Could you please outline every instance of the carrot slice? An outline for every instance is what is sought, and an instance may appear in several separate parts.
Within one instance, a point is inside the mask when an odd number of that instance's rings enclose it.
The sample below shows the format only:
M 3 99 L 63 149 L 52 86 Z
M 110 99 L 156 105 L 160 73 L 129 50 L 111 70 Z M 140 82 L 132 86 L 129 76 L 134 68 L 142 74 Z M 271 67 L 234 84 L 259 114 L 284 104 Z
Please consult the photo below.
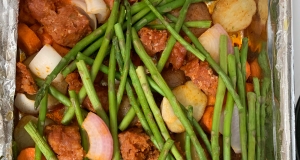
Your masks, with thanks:
M 258 61 L 257 57 L 253 62 L 250 63 L 251 72 L 251 76 L 254 77 L 261 78 L 261 69 L 258 62 Z
M 63 57 L 70 51 L 70 49 L 62 46 L 54 42 L 53 41 L 52 46 L 62 57 Z
M 18 26 L 18 44 L 19 46 L 26 54 L 31 55 L 37 52 L 42 48 L 42 44 L 40 40 L 36 34 L 25 24 L 23 23 L 19 23 Z
M 214 106 L 207 106 L 202 117 L 200 121 L 200 124 L 207 133 L 210 133 L 212 129 L 212 125 L 213 117 Z
M 254 87 L 252 83 L 246 83 L 246 92 L 254 92 Z
M 17 160 L 35 160 L 35 148 L 26 148 L 22 150 L 17 158 Z M 42 156 L 42 160 L 46 160 L 44 156 Z

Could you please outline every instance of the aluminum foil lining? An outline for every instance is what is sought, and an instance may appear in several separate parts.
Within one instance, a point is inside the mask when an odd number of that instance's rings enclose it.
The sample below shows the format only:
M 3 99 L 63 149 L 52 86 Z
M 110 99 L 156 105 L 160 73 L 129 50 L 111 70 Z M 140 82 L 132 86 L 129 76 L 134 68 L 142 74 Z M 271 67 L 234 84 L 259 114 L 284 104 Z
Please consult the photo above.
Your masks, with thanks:
M 272 159 L 285 160 L 296 159 L 295 138 L 294 99 L 293 63 L 293 56 L 291 42 L 291 0 L 269 0 L 269 8 L 270 12 L 268 22 L 268 50 L 272 72 L 272 102 L 269 108 L 270 120 L 270 129 L 274 131 L 272 133 L 268 131 L 269 135 L 266 144 L 273 143 L 273 146 L 269 145 L 268 149 L 267 159 Z M 1 0 L 0 3 L 0 82 L 0 159 L 11 160 L 12 158 L 12 149 L 13 113 L 13 103 L 15 91 L 15 73 L 17 46 L 17 26 L 18 0 Z
M 271 65 L 273 73 L 273 94 L 274 98 L 273 103 L 273 132 L 274 145 L 275 155 L 274 159 L 283 160 L 287 160 L 296 159 L 295 135 L 295 118 L 294 109 L 295 105 L 294 96 L 294 79 L 293 64 L 294 62 L 293 57 L 292 46 L 291 27 L 292 17 L 291 4 L 291 0 L 269 0 L 270 10 L 268 30 L 268 46 L 269 56 L 271 61 Z
M 18 5 L 18 1 L 14 0 L 1 0 L 0 3 L 0 159 L 8 160 L 12 159 L 12 142 L 13 120 L 13 105 L 15 90 L 15 70 L 16 66 L 17 38 L 17 23 Z

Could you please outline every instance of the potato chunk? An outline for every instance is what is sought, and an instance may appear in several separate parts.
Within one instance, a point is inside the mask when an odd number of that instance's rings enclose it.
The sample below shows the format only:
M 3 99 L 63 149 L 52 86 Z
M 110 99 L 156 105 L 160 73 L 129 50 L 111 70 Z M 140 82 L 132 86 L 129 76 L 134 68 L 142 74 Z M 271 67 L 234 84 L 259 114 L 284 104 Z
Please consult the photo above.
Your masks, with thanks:
M 188 107 L 190 104 L 193 108 L 193 117 L 198 121 L 200 120 L 203 114 L 206 107 L 207 101 L 207 97 L 192 81 L 188 81 L 183 85 L 179 86 L 172 90 L 172 91 L 176 98 L 183 106 Z M 180 133 L 185 131 L 184 127 L 180 121 L 174 113 L 174 112 L 171 105 L 168 100 L 164 97 L 161 104 L 161 108 L 162 116 L 169 130 L 175 133 Z
M 218 23 L 222 25 L 226 30 L 228 32 L 234 32 L 242 30 L 249 26 L 252 20 L 252 18 L 256 11 L 256 4 L 254 0 L 219 0 L 216 5 L 212 15 L 212 17 L 214 24 Z

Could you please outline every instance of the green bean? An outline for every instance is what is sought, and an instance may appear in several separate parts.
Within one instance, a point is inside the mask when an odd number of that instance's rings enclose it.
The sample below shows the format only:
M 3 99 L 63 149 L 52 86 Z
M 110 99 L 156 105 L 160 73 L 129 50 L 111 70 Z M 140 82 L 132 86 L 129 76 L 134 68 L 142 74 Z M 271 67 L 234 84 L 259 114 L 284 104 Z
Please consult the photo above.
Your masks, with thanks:
M 261 122 L 260 118 L 261 114 L 261 102 L 260 98 L 261 98 L 260 90 L 260 86 L 259 79 L 257 77 L 253 77 L 254 91 L 257 97 L 256 103 L 255 114 L 256 130 L 256 148 L 256 159 L 260 160 L 259 159 L 261 158 L 261 130 L 260 126 Z
M 184 46 L 187 50 L 191 52 L 198 58 L 203 61 L 204 59 L 205 61 L 205 56 L 196 49 L 182 38 L 168 23 L 162 16 L 158 11 L 149 1 L 150 0 L 145 0 L 148 6 L 161 22 L 165 25 L 167 29 L 176 40 Z M 176 1 L 172 3 L 174 4 Z
M 255 153 L 256 149 L 255 151 L 256 139 L 255 140 L 256 131 L 255 112 L 256 94 L 252 92 L 248 92 L 247 94 L 248 102 L 248 119 L 249 117 L 248 124 L 248 159 L 251 160 L 256 158 Z
M 220 77 L 218 80 L 218 84 L 216 96 L 216 101 L 214 106 L 213 119 L 211 135 L 212 153 L 212 159 L 215 160 L 219 159 L 220 155 L 219 136 L 219 127 L 221 114 L 222 110 L 223 102 L 226 90 L 226 87 L 222 79 Z M 220 65 L 226 74 L 227 72 L 227 36 L 225 35 L 221 35 L 220 38 L 220 46 L 219 50 L 220 56 Z
M 62 70 L 63 69 L 73 60 L 74 60 L 78 52 L 85 48 L 87 46 L 95 40 L 102 36 L 107 27 L 107 23 L 105 23 L 90 34 L 84 38 L 73 47 L 68 53 L 68 54 L 63 57 L 58 64 L 51 73 L 47 76 L 45 81 L 43 85 L 40 88 L 37 94 L 35 101 L 34 107 L 37 108 L 39 105 L 41 100 L 44 96 L 46 92 L 46 90 L 48 90 L 51 83 Z
M 167 140 L 162 149 L 158 158 L 158 160 L 165 160 L 166 159 L 168 154 L 171 147 L 175 145 L 173 145 L 174 143 L 175 142 L 171 139 L 167 139 Z
M 165 140 L 169 139 L 171 138 L 169 132 L 166 127 L 160 111 L 160 110 L 156 104 L 156 103 L 151 92 L 150 87 L 147 81 L 146 75 L 144 69 L 144 67 L 140 66 L 136 69 L 137 76 L 138 74 L 139 79 L 147 100 L 155 119 L 157 124 L 160 129 L 161 133 Z M 173 154 L 176 159 L 182 159 L 181 155 L 180 154 L 175 145 L 173 146 L 172 146 L 171 150 Z
M 88 70 L 84 61 L 82 60 L 81 60 L 76 63 L 80 75 L 83 83 L 83 85 L 86 89 L 88 95 L 93 107 L 94 108 L 97 115 L 101 117 L 104 122 L 105 122 L 108 127 L 110 125 L 108 117 L 103 109 L 98 96 L 97 95 L 96 91 L 92 82 L 92 80 Z
M 223 141 L 223 154 L 224 160 L 230 160 L 231 158 L 231 127 L 232 117 L 234 105 L 234 101 L 230 93 L 228 93 L 227 96 L 225 108 L 224 112 L 224 116 Z M 236 67 L 235 56 L 231 54 L 229 54 L 228 57 L 228 69 L 229 75 L 232 81 L 233 86 L 235 87 L 236 85 Z
M 108 91 L 109 107 L 110 125 L 110 129 L 113 139 L 113 159 L 118 160 L 116 159 L 120 159 L 120 152 L 118 136 L 117 111 L 117 106 L 115 86 L 115 80 L 116 64 L 115 53 L 115 49 L 113 46 L 110 56 L 109 63 L 108 82 Z
M 247 160 L 247 138 L 247 124 L 246 109 L 244 108 L 240 109 L 239 110 L 239 125 L 243 127 L 240 127 L 240 136 L 241 142 L 242 156 L 243 160 Z M 245 106 L 246 106 L 245 101 L 245 96 L 243 95 L 246 95 L 245 87 L 245 83 L 241 69 L 241 65 L 239 55 L 239 51 L 237 47 L 234 47 L 234 51 L 236 59 L 237 67 L 237 89 L 239 94 L 241 98 L 241 103 Z
M 180 0 L 176 0 L 174 1 L 167 1 L 167 3 L 163 4 L 162 5 L 157 7 L 157 9 L 161 14 L 169 12 L 173 10 L 174 9 L 181 7 L 184 3 L 186 1 Z M 151 13 L 149 13 L 140 20 L 134 24 L 134 28 L 137 30 L 139 30 L 143 27 L 157 18 L 155 14 Z M 192 3 L 201 2 L 205 1 L 203 0 L 192 0 Z
M 114 34 L 114 24 L 116 23 L 118 15 L 119 10 L 120 0 L 115 0 L 113 4 L 113 8 L 109 18 L 108 19 L 107 24 L 108 22 L 107 28 L 105 32 L 104 38 L 98 53 L 92 66 L 91 69 L 90 74 L 91 72 L 90 77 L 92 82 L 94 81 L 98 72 L 105 57 L 105 53 L 107 52 L 109 44 Z M 81 103 L 86 95 L 87 90 L 83 87 L 82 87 L 79 93 L 79 99 Z
M 187 21 L 189 22 L 184 22 L 184 24 L 186 27 L 193 28 L 209 28 L 211 25 L 211 21 Z M 147 27 L 149 27 L 153 29 L 162 30 L 166 29 L 166 27 L 162 24 L 148 24 Z M 175 23 L 170 23 L 170 25 L 173 29 L 175 27 Z
M 206 60 L 210 65 L 218 74 L 223 80 L 225 84 L 227 89 L 230 93 L 234 100 L 239 110 L 240 114 L 239 113 L 240 121 L 240 132 L 241 142 L 242 152 L 243 158 L 247 159 L 247 148 L 246 150 L 247 144 L 247 135 L 246 126 L 247 126 L 245 114 L 245 106 L 243 105 L 239 96 L 235 90 L 229 78 L 216 62 L 214 61 L 210 55 L 204 48 L 199 41 L 197 37 L 195 37 L 193 33 L 184 25 L 183 24 L 182 28 L 185 33 L 191 40 L 197 49 L 203 53 L 206 57 Z M 177 18 L 167 13 L 167 17 L 172 21 L 176 21 L 178 19 Z
M 103 37 L 102 37 L 97 40 L 82 52 L 82 54 L 87 55 L 85 56 L 90 56 L 92 54 L 97 50 L 99 49 L 103 41 Z M 76 61 L 74 61 L 72 62 L 61 71 L 63 72 L 61 72 L 64 77 L 65 77 L 76 69 L 77 65 L 76 67 Z
M 188 134 L 186 132 L 185 135 L 185 149 L 186 159 L 188 160 L 192 160 L 191 147 L 191 140 Z M 194 121 L 193 120 L 193 108 L 192 106 L 188 106 L 187 113 L 188 116 L 187 116 L 190 122 Z
M 79 125 L 80 132 L 81 138 L 81 142 L 83 149 L 87 154 L 89 147 L 88 137 L 86 132 L 82 126 L 83 120 L 83 116 L 80 109 L 80 106 L 77 94 L 76 93 L 74 90 L 69 90 L 70 100 L 75 111 L 75 116 L 76 114 L 77 121 Z M 83 159 L 88 160 L 86 157 Z
M 77 58 L 77 60 L 84 60 L 88 65 L 92 65 L 94 63 L 94 59 L 91 58 L 84 55 L 80 53 L 78 53 Z M 100 67 L 100 71 L 106 74 L 108 74 L 108 67 L 102 64 Z M 116 79 L 120 80 L 121 78 L 121 74 L 118 72 L 116 72 Z
M 173 35 L 171 35 L 168 41 L 164 50 L 161 55 L 161 56 L 157 64 L 157 68 L 160 73 L 163 69 L 170 55 L 174 45 L 175 45 L 176 41 L 176 40 Z M 186 0 L 182 7 L 180 11 L 178 20 L 175 25 L 174 31 L 178 34 L 181 29 L 182 26 L 184 22 L 188 8 L 189 8 L 191 1 L 192 0 Z
M 190 136 L 198 154 L 201 159 L 206 159 L 203 148 L 201 146 L 193 130 L 193 128 L 181 108 L 171 90 L 166 83 L 156 68 L 153 62 L 149 56 L 148 56 L 139 39 L 136 31 L 133 27 L 132 31 L 133 37 L 133 43 L 135 50 L 150 72 L 153 79 L 159 86 L 163 91 L 165 95 L 169 101 L 170 102 L 175 114 L 179 119 L 185 128 L 187 132 Z M 149 3 L 147 3 L 148 5 L 149 7 Z M 153 10 L 153 9 L 154 8 L 150 9 Z M 153 7 L 151 4 L 150 5 Z
M 24 127 L 25 129 L 31 137 L 35 143 L 41 151 L 46 158 L 48 160 L 58 160 L 55 154 L 51 149 L 50 147 L 45 140 L 38 132 L 36 129 L 34 124 L 30 121 Z
M 268 94 L 269 90 L 271 87 L 271 75 L 270 64 L 267 53 L 266 48 L 266 44 L 263 44 L 261 48 L 262 48 L 260 53 L 258 57 L 258 61 L 261 68 L 263 72 L 264 78 L 262 79 L 261 92 L 261 122 L 260 126 L 261 134 L 261 159 L 265 159 L 265 140 L 266 136 L 265 135 L 265 117 L 266 115 L 265 111 L 267 106 L 266 101 L 266 97 Z
M 44 131 L 46 115 L 47 113 L 48 94 L 47 91 L 44 97 L 41 102 L 40 106 L 39 115 L 38 119 L 37 126 L 38 133 L 42 135 Z M 35 149 L 35 160 L 41 160 L 42 158 L 42 154 L 38 146 L 36 146 Z

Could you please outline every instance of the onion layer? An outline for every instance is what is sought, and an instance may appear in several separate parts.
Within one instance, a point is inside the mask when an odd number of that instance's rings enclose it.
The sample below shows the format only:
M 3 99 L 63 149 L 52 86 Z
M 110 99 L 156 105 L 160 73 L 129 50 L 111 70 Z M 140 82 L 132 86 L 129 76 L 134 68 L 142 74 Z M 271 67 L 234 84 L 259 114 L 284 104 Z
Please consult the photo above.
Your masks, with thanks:
M 239 112 L 237 107 L 235 104 L 233 111 L 231 123 L 231 146 L 235 153 L 241 153 L 240 135 L 239 128 Z M 224 118 L 224 111 L 221 116 L 220 125 L 220 133 L 223 134 Z
M 97 26 L 97 22 L 96 17 L 94 14 L 88 14 L 87 12 L 87 8 L 86 4 L 84 0 L 71 0 L 71 3 L 77 7 L 80 13 L 84 15 L 88 18 L 90 23 L 90 28 L 91 26 L 92 30 L 95 30 Z
M 89 140 L 90 145 L 88 153 L 86 155 L 87 158 L 95 160 L 110 160 L 112 159 L 113 151 L 113 141 L 112 136 L 109 129 L 101 118 L 95 114 L 91 112 L 90 111 L 82 124 L 82 127 L 86 130 Z
M 203 46 L 210 54 L 213 59 L 218 63 L 219 63 L 219 40 L 221 35 L 226 35 L 228 38 L 228 48 L 227 52 L 230 54 L 234 53 L 233 52 L 232 42 L 230 38 L 224 28 L 219 24 L 216 24 L 210 28 L 206 31 L 198 38 L 200 42 Z

